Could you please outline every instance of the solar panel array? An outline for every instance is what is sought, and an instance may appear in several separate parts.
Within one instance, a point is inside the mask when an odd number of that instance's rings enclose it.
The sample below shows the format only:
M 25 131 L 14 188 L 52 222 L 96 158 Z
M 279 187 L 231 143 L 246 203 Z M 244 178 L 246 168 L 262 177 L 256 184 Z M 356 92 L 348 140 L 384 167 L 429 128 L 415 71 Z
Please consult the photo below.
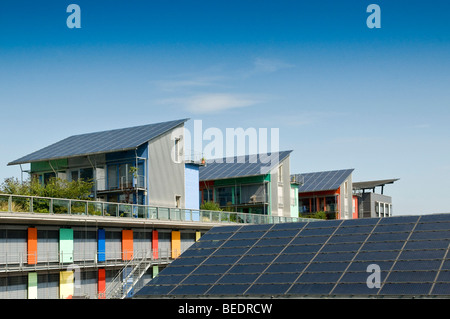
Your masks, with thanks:
M 345 170 L 338 170 L 318 172 L 301 174 L 296 174 L 303 177 L 303 184 L 299 186 L 299 192 L 307 192 L 318 191 L 333 190 L 338 189 L 340 186 L 348 177 L 353 171 L 353 169 L 347 169 Z
M 65 158 L 99 153 L 119 151 L 133 149 L 148 141 L 153 139 L 187 121 L 187 119 L 151 124 L 133 127 L 106 131 L 77 135 L 69 137 L 30 154 L 9 163 L 8 165 L 20 164 L 59 158 Z
M 208 160 L 206 166 L 200 167 L 199 177 L 201 181 L 221 179 L 249 176 L 263 175 L 267 174 L 289 155 L 293 151 L 283 151 L 279 152 L 275 152 L 266 154 L 260 154 L 232 157 L 220 159 L 212 159 Z
M 316 297 L 320 296 L 335 297 L 341 296 L 374 297 L 411 297 L 450 296 L 450 214 L 409 216 L 348 220 L 219 227 L 212 229 L 136 294 L 135 298 L 174 297 L 269 297 Z

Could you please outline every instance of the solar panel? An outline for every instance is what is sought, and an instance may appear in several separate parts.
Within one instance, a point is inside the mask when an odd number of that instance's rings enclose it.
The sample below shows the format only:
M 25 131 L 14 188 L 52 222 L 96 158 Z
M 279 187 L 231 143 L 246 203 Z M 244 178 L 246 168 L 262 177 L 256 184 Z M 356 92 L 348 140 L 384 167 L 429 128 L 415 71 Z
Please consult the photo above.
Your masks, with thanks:
M 77 135 L 69 137 L 11 162 L 7 165 L 21 164 L 60 158 L 66 158 L 85 155 L 119 151 L 133 149 L 155 138 L 187 121 L 187 119 L 178 120 L 126 128 L 85 134 Z
M 291 297 L 316 296 L 400 296 L 413 297 L 450 296 L 450 219 L 447 214 L 426 216 L 390 217 L 365 220 L 345 220 L 291 223 L 259 226 L 253 225 L 214 228 L 146 285 L 135 297 L 139 298 L 196 296 L 209 297 L 225 296 L 248 297 L 268 296 Z M 202 248 L 205 243 L 213 241 L 220 243 L 214 248 Z M 376 279 L 378 285 L 368 285 L 369 280 Z
M 317 172 L 300 174 L 296 174 L 297 180 L 300 180 L 300 175 L 303 179 L 303 184 L 299 186 L 298 192 L 326 191 L 324 190 L 337 190 L 340 186 L 348 177 L 353 171 L 355 169 L 347 169 L 345 170 L 340 170 Z
M 239 177 L 263 175 L 267 174 L 282 161 L 287 158 L 292 151 L 283 151 L 266 154 L 239 156 L 220 159 L 208 159 L 205 166 L 200 167 L 199 172 L 199 177 L 200 181 L 214 180 Z M 273 156 L 271 160 L 267 160 L 264 156 Z

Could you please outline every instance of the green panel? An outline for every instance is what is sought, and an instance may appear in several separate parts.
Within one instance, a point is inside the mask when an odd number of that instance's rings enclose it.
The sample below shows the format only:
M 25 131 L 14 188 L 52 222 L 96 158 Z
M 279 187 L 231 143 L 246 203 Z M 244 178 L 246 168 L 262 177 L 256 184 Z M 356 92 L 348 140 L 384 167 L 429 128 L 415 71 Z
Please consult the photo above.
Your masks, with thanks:
M 73 231 L 74 230 L 70 229 L 61 228 L 60 231 L 60 239 L 59 244 L 60 258 L 61 262 L 73 262 L 73 251 L 74 247 L 73 240 Z
M 68 160 L 66 159 L 60 159 L 58 160 L 46 161 L 31 163 L 31 165 L 30 169 L 31 173 L 41 172 L 57 170 L 62 169 L 66 169 L 68 165 Z
M 35 272 L 29 272 L 28 275 L 28 299 L 37 299 L 37 273 Z
M 159 267 L 157 266 L 153 266 L 153 278 L 155 278 L 159 273 Z
M 214 186 L 223 186 L 236 185 L 249 184 L 258 183 L 262 183 L 265 181 L 270 181 L 270 174 L 266 174 L 268 175 L 263 175 L 247 177 L 238 178 L 234 178 L 219 180 L 214 181 Z

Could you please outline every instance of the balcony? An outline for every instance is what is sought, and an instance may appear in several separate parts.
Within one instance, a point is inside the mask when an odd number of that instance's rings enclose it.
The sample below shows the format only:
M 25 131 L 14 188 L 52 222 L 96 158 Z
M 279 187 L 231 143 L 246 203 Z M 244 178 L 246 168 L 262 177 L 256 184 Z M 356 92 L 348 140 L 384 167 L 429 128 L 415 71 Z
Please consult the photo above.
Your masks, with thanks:
M 137 175 L 135 178 L 126 176 L 122 176 L 118 181 L 110 181 L 105 178 L 100 178 L 95 181 L 95 188 L 97 193 L 106 192 L 118 191 L 133 190 L 146 190 L 146 181 L 144 175 Z

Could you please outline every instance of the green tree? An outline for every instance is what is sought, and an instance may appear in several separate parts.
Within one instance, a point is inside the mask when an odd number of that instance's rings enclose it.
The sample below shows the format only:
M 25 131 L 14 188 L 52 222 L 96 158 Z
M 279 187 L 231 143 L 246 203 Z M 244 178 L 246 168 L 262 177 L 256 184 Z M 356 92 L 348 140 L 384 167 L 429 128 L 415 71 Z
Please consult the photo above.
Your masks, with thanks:
M 200 207 L 200 209 L 204 210 L 221 211 L 223 211 L 222 210 L 219 205 L 219 204 L 212 201 L 206 201 L 208 202 L 203 202 Z
M 12 177 L 10 178 L 6 178 L 0 186 L 0 193 L 7 194 L 24 195 L 28 196 L 49 197 L 58 198 L 77 199 L 88 200 L 92 190 L 93 182 L 89 181 L 79 180 L 70 182 L 59 178 L 52 178 L 44 185 L 40 183 L 37 179 L 29 179 L 21 183 L 17 178 Z

